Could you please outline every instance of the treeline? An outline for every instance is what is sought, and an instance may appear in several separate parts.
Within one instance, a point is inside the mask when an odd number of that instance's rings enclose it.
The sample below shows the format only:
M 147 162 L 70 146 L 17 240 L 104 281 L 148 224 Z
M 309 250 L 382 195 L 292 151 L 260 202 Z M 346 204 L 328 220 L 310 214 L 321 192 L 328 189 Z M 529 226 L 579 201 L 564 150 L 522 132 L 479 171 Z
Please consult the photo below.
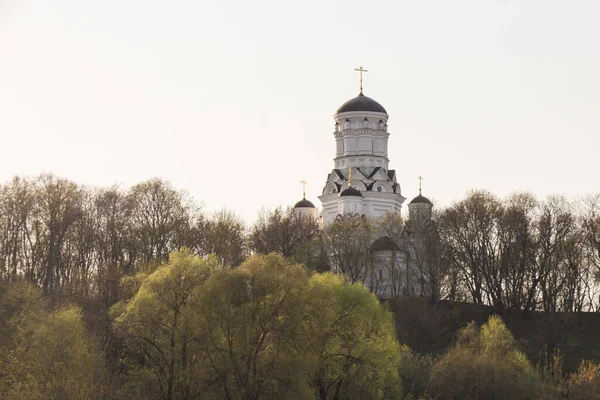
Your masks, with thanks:
M 463 199 L 444 209 L 434 209 L 433 221 L 404 221 L 399 215 L 390 215 L 376 222 L 355 217 L 340 220 L 322 231 L 316 221 L 295 217 L 290 209 L 264 211 L 250 228 L 231 212 L 224 211 L 208 216 L 193 198 L 160 179 L 152 179 L 125 190 L 117 187 L 89 188 L 52 175 L 43 175 L 33 178 L 16 178 L 0 187 L 0 280 L 12 281 L 21 277 L 38 286 L 53 299 L 99 299 L 108 307 L 120 300 L 119 283 L 122 278 L 135 275 L 145 265 L 167 261 L 169 253 L 185 246 L 201 257 L 214 253 L 224 266 L 237 267 L 251 254 L 276 252 L 302 263 L 312 270 L 322 272 L 332 270 L 343 273 L 353 282 L 367 282 L 373 291 L 380 284 L 391 284 L 393 297 L 416 296 L 429 297 L 432 302 L 440 300 L 463 301 L 495 306 L 499 312 L 506 308 L 528 311 L 596 311 L 600 305 L 597 279 L 600 273 L 600 195 L 575 202 L 556 196 L 540 201 L 530 194 L 520 193 L 501 199 L 486 191 L 472 191 Z M 383 235 L 411 254 L 408 265 L 391 264 L 389 268 L 400 270 L 389 283 L 377 281 L 378 271 L 374 271 L 372 242 Z
M 470 193 L 466 198 L 441 211 L 438 218 L 440 235 L 443 245 L 444 258 L 448 264 L 447 286 L 442 288 L 445 298 L 495 306 L 500 311 L 506 308 L 528 311 L 539 310 L 549 312 L 563 311 L 567 312 L 600 311 L 600 300 L 597 282 L 600 275 L 600 197 L 589 197 L 578 202 L 569 202 L 564 197 L 554 196 L 542 201 L 527 193 L 517 194 L 501 199 L 486 191 L 475 191 Z
M 493 315 L 481 328 L 473 322 L 460 331 L 453 345 L 440 357 L 417 354 L 397 341 L 392 312 L 360 283 L 350 283 L 340 274 L 312 273 L 303 266 L 277 254 L 253 256 L 234 269 L 222 266 L 215 256 L 200 258 L 187 249 L 172 253 L 168 261 L 160 265 L 150 265 L 121 282 L 123 298 L 111 308 L 109 340 L 102 342 L 86 332 L 81 308 L 67 304 L 52 304 L 40 289 L 22 280 L 0 283 L 0 397 L 10 399 L 261 399 L 497 399 L 593 399 L 600 392 L 600 364 L 583 361 L 576 372 L 563 374 L 559 356 L 544 364 L 533 365 L 517 347 L 513 337 L 499 317 Z
M 190 247 L 197 255 L 217 254 L 221 263 L 231 267 L 239 265 L 247 256 L 245 225 L 232 213 L 224 211 L 208 218 L 202 213 L 198 203 L 184 192 L 175 190 L 165 181 L 153 179 L 124 190 L 114 187 L 96 189 L 80 186 L 68 180 L 51 175 L 42 175 L 33 179 L 17 178 L 0 187 L 0 279 L 13 281 L 21 277 L 38 286 L 53 299 L 64 297 L 75 299 L 100 298 L 108 307 L 118 301 L 118 284 L 123 277 L 135 275 L 144 264 L 165 262 L 170 252 L 183 247 Z
M 545 356 L 541 365 L 533 365 L 517 348 L 511 335 L 497 318 L 484 327 L 471 326 L 460 334 L 454 346 L 441 355 L 417 354 L 398 342 L 390 314 L 367 290 L 378 291 L 378 285 L 391 285 L 392 298 L 422 297 L 434 305 L 442 300 L 490 305 L 501 315 L 503 310 L 580 312 L 597 310 L 600 263 L 600 196 L 573 203 L 559 196 L 540 201 L 528 193 L 501 199 L 486 191 L 474 191 L 448 208 L 434 210 L 433 220 L 406 220 L 394 214 L 375 221 L 354 216 L 340 219 L 323 230 L 315 220 L 296 217 L 291 209 L 264 210 L 253 225 L 248 227 L 232 212 L 223 211 L 208 216 L 193 198 L 156 178 L 125 189 L 84 187 L 50 174 L 31 178 L 15 178 L 0 188 L 0 398 L 148 398 L 171 399 L 214 398 L 315 398 L 485 398 L 489 391 L 517 398 L 589 398 L 599 390 L 600 366 L 585 361 L 578 371 L 563 371 L 558 353 Z M 383 236 L 411 260 L 406 266 L 393 250 L 387 268 L 401 272 L 381 280 L 374 243 Z

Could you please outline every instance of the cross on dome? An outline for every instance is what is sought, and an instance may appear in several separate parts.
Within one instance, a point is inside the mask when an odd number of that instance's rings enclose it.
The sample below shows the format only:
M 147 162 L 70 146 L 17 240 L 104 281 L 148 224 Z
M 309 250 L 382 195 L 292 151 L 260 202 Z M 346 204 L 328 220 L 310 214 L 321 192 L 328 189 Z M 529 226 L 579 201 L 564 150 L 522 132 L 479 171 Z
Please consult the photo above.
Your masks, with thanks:
M 368 72 L 368 70 L 362 68 L 364 67 L 360 66 L 359 68 L 355 69 L 355 71 L 359 71 L 360 75 L 360 92 L 362 95 L 363 91 L 363 72 Z

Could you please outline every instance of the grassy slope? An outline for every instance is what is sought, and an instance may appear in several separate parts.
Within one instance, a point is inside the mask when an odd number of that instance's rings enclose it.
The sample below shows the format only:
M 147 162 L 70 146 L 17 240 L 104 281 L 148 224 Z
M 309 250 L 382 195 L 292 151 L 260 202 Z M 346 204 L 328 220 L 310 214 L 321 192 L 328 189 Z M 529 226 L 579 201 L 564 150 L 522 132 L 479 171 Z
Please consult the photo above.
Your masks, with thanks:
M 526 316 L 519 312 L 508 310 L 501 317 L 513 334 L 520 348 L 535 365 L 539 361 L 545 348 L 558 348 L 563 358 L 564 371 L 571 371 L 576 369 L 582 359 L 590 359 L 600 363 L 600 313 L 557 313 L 553 316 L 539 311 Z M 483 324 L 494 311 L 491 307 L 469 304 L 444 302 L 434 307 L 428 303 L 419 299 L 395 300 L 390 305 L 395 316 L 399 340 L 419 353 L 437 355 L 442 353 L 453 343 L 457 331 L 473 320 L 479 324 Z

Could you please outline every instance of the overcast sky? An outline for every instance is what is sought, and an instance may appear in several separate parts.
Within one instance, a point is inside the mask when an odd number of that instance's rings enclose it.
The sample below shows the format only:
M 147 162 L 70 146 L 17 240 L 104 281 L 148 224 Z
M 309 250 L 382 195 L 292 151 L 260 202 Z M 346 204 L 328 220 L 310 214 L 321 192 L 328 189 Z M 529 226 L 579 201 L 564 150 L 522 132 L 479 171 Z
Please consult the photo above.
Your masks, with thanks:
M 33 176 L 46 171 L 89 186 L 120 185 L 124 188 L 155 176 L 168 180 L 177 188 L 186 190 L 210 212 L 226 207 L 251 223 L 261 208 L 291 205 L 302 197 L 301 179 L 308 180 L 307 197 L 316 204 L 334 158 L 333 113 L 342 103 L 358 94 L 358 75 L 353 69 L 361 65 L 370 71 L 364 77 L 365 94 L 379 101 L 389 112 L 389 167 L 396 170 L 403 194 L 409 200 L 417 194 L 417 176 L 424 176 L 423 193 L 442 207 L 462 198 L 469 189 L 485 188 L 501 196 L 526 189 L 541 198 L 554 193 L 573 198 L 600 191 L 600 1 L 504 0 L 405 1 L 243 0 L 238 1 L 30 0 L 0 0 L 0 183 L 16 175 Z

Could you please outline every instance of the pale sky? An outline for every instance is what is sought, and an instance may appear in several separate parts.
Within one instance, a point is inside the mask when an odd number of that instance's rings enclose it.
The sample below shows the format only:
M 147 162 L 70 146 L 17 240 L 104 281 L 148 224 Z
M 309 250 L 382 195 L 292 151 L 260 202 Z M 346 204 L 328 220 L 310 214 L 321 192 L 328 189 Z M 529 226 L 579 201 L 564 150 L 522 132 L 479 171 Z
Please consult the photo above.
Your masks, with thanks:
M 302 197 L 301 179 L 308 180 L 307 198 L 317 204 L 334 156 L 333 113 L 342 103 L 358 94 L 358 65 L 370 70 L 364 77 L 365 94 L 381 103 L 388 110 L 390 168 L 396 170 L 403 194 L 409 200 L 417 194 L 417 176 L 424 176 L 423 193 L 443 207 L 461 199 L 470 188 L 487 189 L 501 196 L 526 189 L 541 198 L 554 193 L 573 198 L 600 191 L 600 1 L 505 0 L 371 1 L 343 0 L 266 1 L 0 0 L 0 183 L 16 175 L 33 176 L 45 171 L 91 186 L 121 185 L 123 189 L 152 177 L 160 177 L 189 192 L 208 212 L 228 207 L 250 223 L 261 208 L 292 205 Z

